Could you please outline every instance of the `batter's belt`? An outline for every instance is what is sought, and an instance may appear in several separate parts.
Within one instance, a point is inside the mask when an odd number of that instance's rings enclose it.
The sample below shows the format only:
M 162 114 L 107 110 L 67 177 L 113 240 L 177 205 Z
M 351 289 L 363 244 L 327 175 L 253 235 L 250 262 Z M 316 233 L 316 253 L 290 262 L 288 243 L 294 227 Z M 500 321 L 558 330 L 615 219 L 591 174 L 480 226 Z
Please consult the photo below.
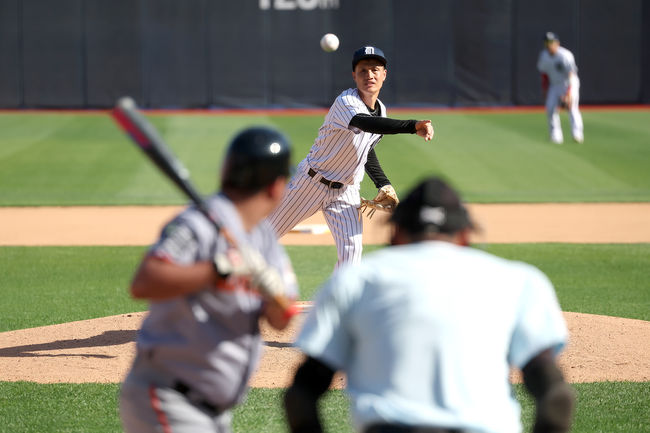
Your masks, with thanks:
M 205 410 L 215 416 L 221 415 L 224 411 L 223 409 L 217 406 L 198 396 L 188 385 L 180 381 L 176 381 L 171 388 L 183 395 L 193 404 Z
M 320 176 L 319 182 L 323 183 L 324 184 L 333 189 L 338 189 L 342 188 L 344 184 L 340 182 L 332 181 Z M 309 167 L 308 174 L 309 176 L 313 178 L 318 174 L 314 169 L 310 168 Z

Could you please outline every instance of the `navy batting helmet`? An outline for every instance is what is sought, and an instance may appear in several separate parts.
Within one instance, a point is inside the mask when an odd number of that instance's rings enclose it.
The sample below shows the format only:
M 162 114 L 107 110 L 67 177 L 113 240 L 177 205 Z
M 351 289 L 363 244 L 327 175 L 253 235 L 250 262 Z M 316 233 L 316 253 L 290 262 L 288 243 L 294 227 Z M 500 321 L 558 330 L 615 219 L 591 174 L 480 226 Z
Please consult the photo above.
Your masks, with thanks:
M 281 133 L 269 127 L 260 126 L 246 129 L 237 134 L 230 142 L 224 160 L 222 171 L 222 188 L 232 188 L 240 191 L 251 192 L 258 191 L 274 182 L 279 177 L 288 177 L 290 173 L 290 158 L 291 148 L 289 140 Z

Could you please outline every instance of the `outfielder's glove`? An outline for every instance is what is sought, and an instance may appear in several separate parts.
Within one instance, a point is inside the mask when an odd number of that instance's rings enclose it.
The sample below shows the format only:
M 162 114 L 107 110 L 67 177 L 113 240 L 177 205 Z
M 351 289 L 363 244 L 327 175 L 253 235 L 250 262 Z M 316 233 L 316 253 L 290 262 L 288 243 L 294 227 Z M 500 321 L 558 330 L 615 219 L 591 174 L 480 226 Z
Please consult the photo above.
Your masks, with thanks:
M 259 252 L 249 247 L 241 246 L 237 249 L 230 249 L 225 253 L 217 253 L 214 258 L 213 262 L 217 271 L 222 277 L 235 276 L 250 276 L 252 285 L 258 289 L 262 295 L 269 297 L 275 297 L 279 295 L 283 295 L 285 291 L 284 283 L 278 271 L 274 268 L 269 266 Z
M 368 200 L 362 197 L 361 202 L 359 217 L 367 211 L 368 211 L 367 216 L 370 220 L 377 210 L 380 210 L 388 212 L 392 212 L 400 202 L 392 185 L 386 185 L 379 189 L 377 196 L 372 200 Z
M 568 91 L 560 97 L 559 102 L 560 107 L 564 109 L 569 109 L 571 105 L 571 95 Z

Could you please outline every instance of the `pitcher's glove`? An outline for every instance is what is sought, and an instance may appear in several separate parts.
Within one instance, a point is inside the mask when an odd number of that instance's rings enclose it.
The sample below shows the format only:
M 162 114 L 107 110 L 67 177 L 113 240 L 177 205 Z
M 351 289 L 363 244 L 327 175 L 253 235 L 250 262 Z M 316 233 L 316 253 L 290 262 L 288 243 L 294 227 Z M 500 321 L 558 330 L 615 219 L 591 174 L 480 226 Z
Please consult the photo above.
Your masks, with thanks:
M 393 212 L 396 207 L 399 203 L 399 200 L 393 187 L 389 184 L 380 188 L 377 195 L 373 200 L 369 200 L 362 197 L 361 200 L 361 205 L 359 211 L 359 217 L 367 211 L 368 211 L 367 216 L 370 220 L 377 210 L 389 212 Z

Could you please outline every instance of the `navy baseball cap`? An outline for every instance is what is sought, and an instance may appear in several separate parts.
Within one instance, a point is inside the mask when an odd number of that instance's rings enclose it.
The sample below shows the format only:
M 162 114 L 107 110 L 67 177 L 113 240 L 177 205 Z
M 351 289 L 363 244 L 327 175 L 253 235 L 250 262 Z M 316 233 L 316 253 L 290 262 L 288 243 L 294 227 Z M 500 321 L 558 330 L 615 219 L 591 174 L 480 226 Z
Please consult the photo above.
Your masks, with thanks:
M 418 184 L 396 208 L 391 217 L 391 221 L 408 232 L 415 234 L 426 233 L 441 233 L 452 234 L 466 228 L 475 229 L 475 225 L 456 191 L 443 180 L 437 177 L 430 177 Z
M 385 67 L 387 63 L 387 60 L 382 50 L 376 47 L 370 46 L 364 46 L 355 51 L 353 55 L 352 64 L 352 70 L 354 70 L 358 62 L 362 60 L 371 58 L 379 60 Z
M 546 42 L 559 41 L 559 38 L 555 33 L 551 32 L 546 32 L 543 39 L 545 43 Z

